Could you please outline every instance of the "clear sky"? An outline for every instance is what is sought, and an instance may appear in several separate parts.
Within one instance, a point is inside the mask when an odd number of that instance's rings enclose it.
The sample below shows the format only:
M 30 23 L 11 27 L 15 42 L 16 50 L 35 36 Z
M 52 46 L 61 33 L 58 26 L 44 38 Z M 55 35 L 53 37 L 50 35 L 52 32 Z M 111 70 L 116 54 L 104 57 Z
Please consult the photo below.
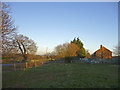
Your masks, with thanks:
M 114 47 L 118 44 L 118 6 L 117 2 L 84 2 L 86 3 L 80 2 L 66 2 L 61 3 L 49 2 L 45 3 L 41 2 L 14 2 L 8 2 L 11 6 L 12 14 L 14 22 L 15 20 L 15 24 L 18 28 L 17 29 L 19 33 L 27 36 L 34 40 L 39 48 L 37 54 L 44 54 L 46 51 L 46 47 L 48 47 L 48 51 L 50 52 L 55 49 L 53 48 L 56 46 L 60 44 L 62 44 L 66 42 L 69 42 L 75 38 L 73 37 L 79 37 L 82 42 L 83 42 L 85 49 L 89 50 L 91 54 L 98 49 L 99 49 L 101 44 L 112 51 Z

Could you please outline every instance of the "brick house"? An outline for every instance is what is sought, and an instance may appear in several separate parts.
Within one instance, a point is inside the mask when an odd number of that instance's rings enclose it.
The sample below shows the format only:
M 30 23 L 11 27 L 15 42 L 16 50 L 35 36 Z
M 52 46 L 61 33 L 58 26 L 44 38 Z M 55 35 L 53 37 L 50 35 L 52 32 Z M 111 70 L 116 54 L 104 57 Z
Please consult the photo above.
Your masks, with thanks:
M 100 58 L 104 59 L 108 59 L 112 58 L 112 52 L 108 49 L 101 45 L 100 44 L 100 49 L 99 49 L 92 54 L 92 58 L 96 58 L 96 59 Z

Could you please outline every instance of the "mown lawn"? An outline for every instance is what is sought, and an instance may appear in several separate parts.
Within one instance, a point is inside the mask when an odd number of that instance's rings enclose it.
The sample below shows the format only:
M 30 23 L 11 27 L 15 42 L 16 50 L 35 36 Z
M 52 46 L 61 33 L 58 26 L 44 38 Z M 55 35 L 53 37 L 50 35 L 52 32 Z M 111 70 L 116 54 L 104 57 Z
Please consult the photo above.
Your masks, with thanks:
M 79 63 L 66 64 L 60 63 L 62 64 L 46 64 L 41 66 L 37 68 L 27 69 L 29 70 L 23 71 L 17 71 L 3 72 L 2 77 L 3 77 L 2 84 L 3 88 L 114 88 L 118 87 L 118 66 L 116 65 L 112 65 L 92 64 L 77 64 Z

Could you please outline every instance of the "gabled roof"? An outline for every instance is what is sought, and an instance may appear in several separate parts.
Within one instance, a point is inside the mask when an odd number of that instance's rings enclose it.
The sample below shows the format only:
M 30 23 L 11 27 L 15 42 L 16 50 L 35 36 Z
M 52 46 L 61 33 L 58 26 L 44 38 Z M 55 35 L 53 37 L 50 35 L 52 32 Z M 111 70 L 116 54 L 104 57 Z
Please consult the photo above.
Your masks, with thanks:
M 109 52 L 113 52 L 103 46 L 102 48 L 103 48 L 109 51 Z
M 112 53 L 112 51 L 111 51 L 105 47 L 103 45 L 102 47 L 93 53 L 94 54 L 102 48 L 103 48 L 108 51 Z

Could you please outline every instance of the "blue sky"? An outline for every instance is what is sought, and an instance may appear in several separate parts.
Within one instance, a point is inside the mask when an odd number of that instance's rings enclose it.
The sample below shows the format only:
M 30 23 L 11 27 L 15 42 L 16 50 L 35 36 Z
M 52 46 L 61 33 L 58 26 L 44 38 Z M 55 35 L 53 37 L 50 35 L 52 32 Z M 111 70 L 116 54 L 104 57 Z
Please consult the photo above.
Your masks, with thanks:
M 13 20 L 15 21 L 15 25 L 19 28 L 17 29 L 19 33 L 27 36 L 34 40 L 39 48 L 37 54 L 42 54 L 46 52 L 46 48 L 48 47 L 48 51 L 50 52 L 55 49 L 53 48 L 56 46 L 60 44 L 62 44 L 66 42 L 69 42 L 75 38 L 73 37 L 79 37 L 82 42 L 83 42 L 85 49 L 89 50 L 91 54 L 98 49 L 99 49 L 101 44 L 112 51 L 114 47 L 118 44 L 118 9 L 117 2 L 84 2 L 86 3 L 80 2 L 70 2 L 57 3 L 51 2 L 44 3 L 42 2 L 34 2 L 36 3 L 30 2 L 10 2 L 9 4 L 11 5 Z

